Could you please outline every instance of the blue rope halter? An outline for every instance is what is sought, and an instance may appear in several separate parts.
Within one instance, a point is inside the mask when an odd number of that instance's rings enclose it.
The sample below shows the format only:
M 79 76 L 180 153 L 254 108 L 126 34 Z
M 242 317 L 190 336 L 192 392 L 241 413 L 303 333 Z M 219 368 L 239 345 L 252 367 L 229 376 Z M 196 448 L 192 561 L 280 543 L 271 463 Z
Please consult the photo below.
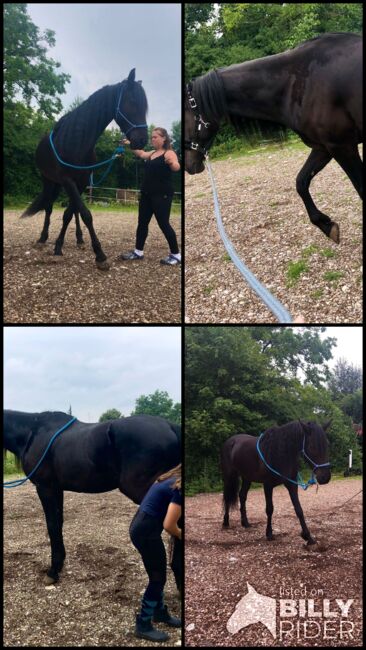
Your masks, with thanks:
M 312 475 L 310 479 L 305 484 L 303 481 L 300 472 L 298 472 L 298 479 L 300 479 L 300 482 L 291 479 L 281 474 L 267 463 L 260 449 L 259 444 L 260 440 L 265 433 L 261 433 L 257 441 L 256 447 L 259 455 L 261 459 L 268 469 L 277 475 L 294 484 L 301 487 L 305 490 L 311 485 L 318 483 L 313 472 L 320 467 L 330 466 L 329 462 L 321 464 L 316 463 L 306 454 L 305 449 L 305 433 L 304 436 L 302 450 L 302 454 L 308 459 L 313 466 L 312 471 Z
M 4 488 L 12 488 L 17 487 L 23 484 L 28 480 L 29 480 L 39 467 L 44 459 L 48 451 L 56 438 L 77 419 L 74 417 L 62 427 L 53 435 L 48 444 L 41 458 L 28 476 L 22 479 L 20 479 L 4 482 L 3 485 Z
M 115 119 L 119 113 L 126 122 L 130 125 L 130 129 L 124 131 L 126 136 L 128 135 L 130 131 L 134 128 L 147 128 L 147 124 L 135 124 L 130 121 L 125 114 L 124 115 L 120 109 L 120 105 L 124 89 L 124 88 L 123 84 L 122 84 L 118 102 L 117 105 Z

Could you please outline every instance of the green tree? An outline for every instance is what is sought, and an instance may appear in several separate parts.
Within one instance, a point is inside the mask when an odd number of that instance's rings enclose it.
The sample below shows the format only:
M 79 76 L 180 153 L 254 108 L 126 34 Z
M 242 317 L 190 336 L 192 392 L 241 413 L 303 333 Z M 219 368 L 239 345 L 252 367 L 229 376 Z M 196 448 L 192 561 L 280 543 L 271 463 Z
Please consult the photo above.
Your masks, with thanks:
M 119 410 L 115 409 L 116 408 L 111 408 L 106 411 L 100 416 L 99 421 L 99 422 L 103 422 L 111 420 L 123 418 L 124 417 Z
M 174 403 L 169 396 L 168 392 L 157 390 L 155 392 L 149 395 L 142 395 L 136 399 L 135 408 L 131 415 L 144 414 L 156 415 L 179 424 L 181 420 L 180 403 Z

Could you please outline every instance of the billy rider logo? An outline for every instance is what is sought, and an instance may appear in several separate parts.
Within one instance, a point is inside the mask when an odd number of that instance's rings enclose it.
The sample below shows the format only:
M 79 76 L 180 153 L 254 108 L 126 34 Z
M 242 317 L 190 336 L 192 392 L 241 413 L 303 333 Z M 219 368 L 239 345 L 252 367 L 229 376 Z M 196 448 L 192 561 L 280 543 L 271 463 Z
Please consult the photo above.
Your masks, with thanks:
M 323 590 L 309 590 L 301 584 L 300 589 L 288 588 L 280 588 L 279 606 L 277 609 L 277 599 L 261 595 L 247 582 L 248 593 L 237 603 L 235 610 L 227 622 L 227 630 L 232 636 L 252 624 L 259 622 L 265 625 L 274 638 L 287 641 L 305 639 L 309 640 L 313 639 L 316 643 L 325 639 L 352 641 L 355 624 L 352 621 L 352 609 L 353 599 L 345 600 L 324 598 Z M 281 596 L 291 596 L 291 598 L 285 598 Z

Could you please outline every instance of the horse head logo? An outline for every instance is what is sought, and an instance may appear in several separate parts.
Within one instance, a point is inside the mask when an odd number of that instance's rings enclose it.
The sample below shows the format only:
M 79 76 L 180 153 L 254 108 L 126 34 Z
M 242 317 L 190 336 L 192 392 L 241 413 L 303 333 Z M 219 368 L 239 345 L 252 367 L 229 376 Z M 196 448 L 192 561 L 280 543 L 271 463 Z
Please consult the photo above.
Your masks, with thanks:
M 247 582 L 248 592 L 237 604 L 234 612 L 227 623 L 227 629 L 230 634 L 235 634 L 243 628 L 254 623 L 260 622 L 265 625 L 274 638 L 276 638 L 276 601 L 274 598 L 263 596 L 255 591 L 255 589 Z

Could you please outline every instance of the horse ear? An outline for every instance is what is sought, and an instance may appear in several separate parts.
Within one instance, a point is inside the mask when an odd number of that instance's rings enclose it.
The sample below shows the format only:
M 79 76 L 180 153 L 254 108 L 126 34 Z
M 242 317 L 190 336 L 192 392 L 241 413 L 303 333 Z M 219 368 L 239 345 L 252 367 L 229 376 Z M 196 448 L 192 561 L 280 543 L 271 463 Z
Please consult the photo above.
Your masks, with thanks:
M 332 419 L 331 419 L 325 423 L 322 427 L 325 432 L 330 428 L 332 421 Z
M 311 426 L 309 426 L 309 423 L 307 423 L 299 419 L 298 420 L 299 422 L 305 433 L 311 434 Z
M 129 84 L 133 83 L 135 80 L 135 68 L 133 68 L 130 72 L 127 80 Z

